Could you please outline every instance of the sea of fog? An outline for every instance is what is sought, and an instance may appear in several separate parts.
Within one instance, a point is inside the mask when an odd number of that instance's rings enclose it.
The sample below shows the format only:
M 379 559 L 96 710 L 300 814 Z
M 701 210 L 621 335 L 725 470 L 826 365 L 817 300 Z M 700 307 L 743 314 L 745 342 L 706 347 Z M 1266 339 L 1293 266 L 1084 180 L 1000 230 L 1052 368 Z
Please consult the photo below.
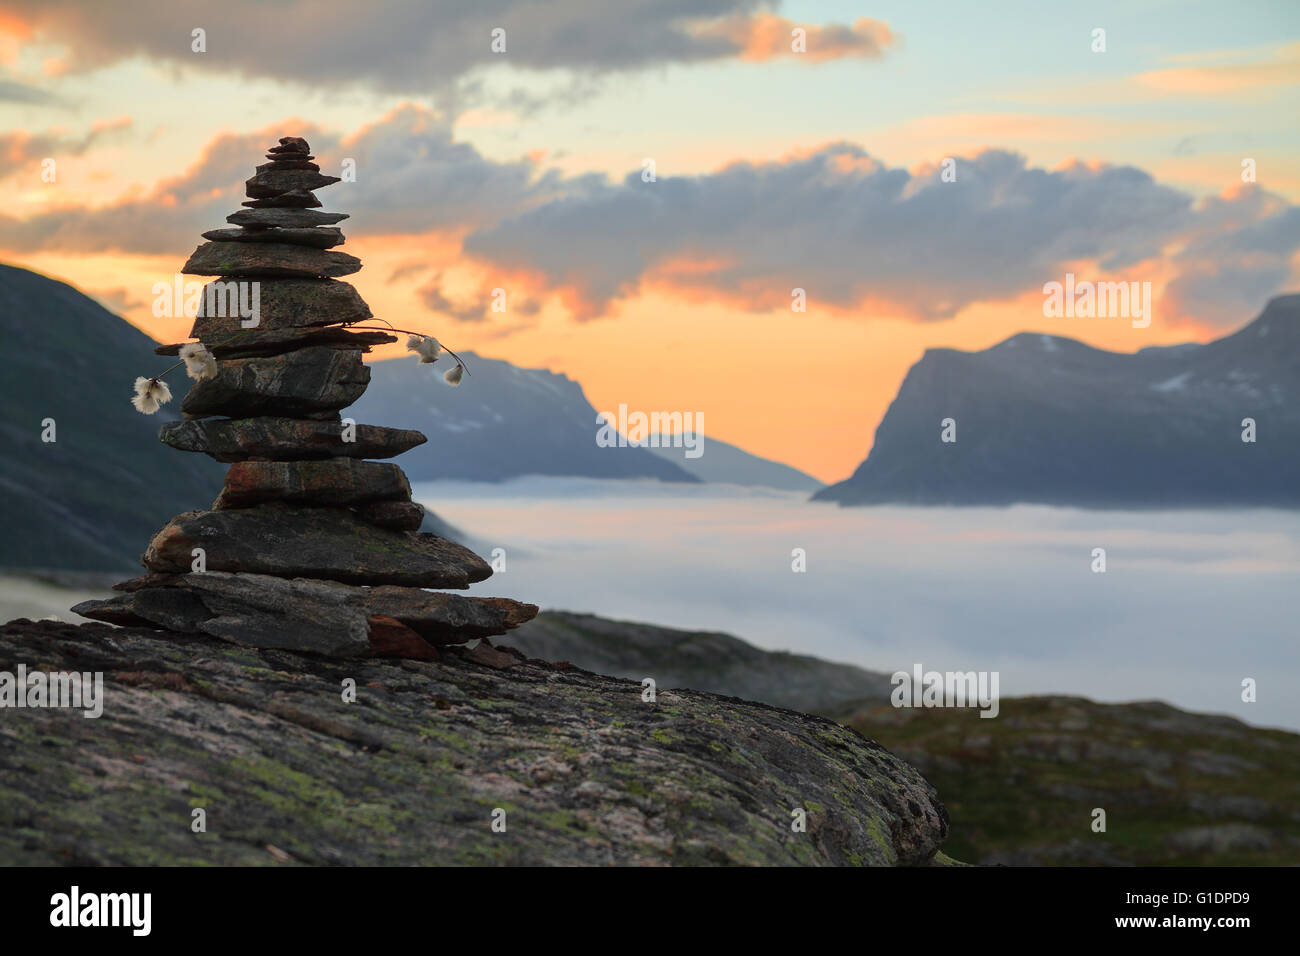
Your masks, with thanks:
M 560 609 L 683 628 L 726 631 L 764 648 L 797 651 L 878 670 L 998 671 L 1002 696 L 1066 692 L 1105 701 L 1160 699 L 1194 711 L 1232 714 L 1254 724 L 1300 730 L 1300 513 L 1270 510 L 1123 512 L 1028 506 L 997 508 L 838 507 L 811 503 L 801 494 L 726 486 L 538 477 L 497 484 L 438 482 L 416 485 L 416 498 L 471 536 L 480 554 L 503 548 L 506 569 L 472 592 L 508 596 Z M 1257 702 L 1240 700 L 1245 677 L 1257 681 Z M 1105 548 L 1106 573 L 1093 572 L 1095 548 Z M 793 571 L 795 548 L 806 556 L 806 572 Z

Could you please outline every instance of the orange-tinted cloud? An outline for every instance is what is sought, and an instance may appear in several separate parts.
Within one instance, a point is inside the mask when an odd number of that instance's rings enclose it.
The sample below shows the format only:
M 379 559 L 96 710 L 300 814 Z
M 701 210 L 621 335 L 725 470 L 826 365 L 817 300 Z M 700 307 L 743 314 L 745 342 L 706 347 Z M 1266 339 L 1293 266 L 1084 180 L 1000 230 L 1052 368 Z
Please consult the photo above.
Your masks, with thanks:
M 103 141 L 107 135 L 128 130 L 132 125 L 132 118 L 125 115 L 114 119 L 94 121 L 88 132 L 81 136 L 74 136 L 61 129 L 51 129 L 38 135 L 22 129 L 0 134 L 0 160 L 10 171 L 15 172 L 47 157 L 82 156 L 93 146 Z
M 603 316 L 650 288 L 695 302 L 710 301 L 753 312 L 790 308 L 800 289 L 811 307 L 854 315 L 885 314 L 929 321 L 945 319 L 978 302 L 1002 302 L 1061 277 L 1070 261 L 1095 262 L 1094 281 L 1106 281 L 1147 262 L 1152 270 L 1169 263 L 1175 292 L 1197 275 L 1217 284 L 1215 296 L 1179 296 L 1180 308 L 1206 321 L 1237 322 L 1246 303 L 1253 305 L 1295 278 L 1290 259 L 1300 246 L 1296 206 L 1261 191 L 1240 191 L 1207 205 L 1135 168 L 1073 159 L 1051 170 L 1031 167 L 1017 154 L 994 150 L 909 172 L 880 163 L 852 144 L 838 143 L 776 162 L 732 164 L 712 174 L 644 182 L 634 173 L 621 182 L 586 187 L 467 236 L 464 250 L 487 270 L 539 279 L 581 320 Z M 1231 268 L 1214 262 L 1215 256 L 1230 256 Z
M 1137 75 L 1134 80 L 1146 89 L 1163 94 L 1187 96 L 1236 96 L 1269 88 L 1293 87 L 1300 83 L 1300 44 L 1289 44 L 1275 51 L 1265 59 L 1244 59 L 1240 62 L 1206 62 L 1148 71 Z
M 391 0 L 359 10 L 354 0 L 283 0 L 269 16 L 266 4 L 255 0 L 225 0 L 208 15 L 176 0 L 134 0 L 127 11 L 109 2 L 68 5 L 42 0 L 0 0 L 0 16 L 22 27 L 24 39 L 67 49 L 62 61 L 68 70 L 88 71 L 139 55 L 197 70 L 222 70 L 314 85 L 369 86 L 392 92 L 426 94 L 432 88 L 446 87 L 478 68 L 505 62 L 514 67 L 595 76 L 672 64 L 738 59 L 763 60 L 790 51 L 790 31 L 798 25 L 767 13 L 753 13 L 753 0 L 712 0 L 696 13 L 677 3 L 667 10 L 661 0 L 622 0 L 612 3 L 583 0 L 509 0 L 485 5 L 457 0 Z M 806 27 L 808 59 L 877 55 L 895 41 L 886 24 L 862 18 L 851 26 L 832 24 Z M 212 53 L 196 57 L 189 48 L 192 28 L 209 29 Z M 302 43 L 304 24 L 309 24 L 310 43 Z
M 762 163 L 734 162 L 713 173 L 644 182 L 636 172 L 617 183 L 595 175 L 563 177 L 530 158 L 494 161 L 454 138 L 446 120 L 435 112 L 407 103 L 346 136 L 293 119 L 253 134 L 219 136 L 184 174 L 104 207 L 55 207 L 23 219 L 0 217 L 0 248 L 24 251 L 174 253 L 225 218 L 261 149 L 285 132 L 308 135 L 328 172 L 354 159 L 357 179 L 334 186 L 323 199 L 358 218 L 349 242 L 410 237 L 456 249 L 451 259 L 432 260 L 413 293 L 428 311 L 459 322 L 489 319 L 492 290 L 503 289 L 525 318 L 554 301 L 579 321 L 610 317 L 647 291 L 754 313 L 787 310 L 802 296 L 813 309 L 850 316 L 886 315 L 924 321 L 946 320 L 979 303 L 1005 302 L 1061 277 L 1069 262 L 1094 263 L 1098 282 L 1137 270 L 1163 273 L 1171 301 L 1191 320 L 1230 323 L 1295 277 L 1293 258 L 1300 249 L 1300 209 L 1258 187 L 1237 189 L 1203 203 L 1133 167 L 1072 159 L 1052 169 L 1033 167 L 1019 154 L 994 149 L 910 170 L 889 166 L 852 143 L 836 143 Z M 391 284 L 415 276 L 409 251 L 386 264 Z
M 738 51 L 739 59 L 751 62 L 762 62 L 782 57 L 805 58 L 813 63 L 853 57 L 878 58 L 897 41 L 886 23 L 868 18 L 860 18 L 851 26 L 832 24 L 824 26 L 802 24 L 768 13 L 754 14 L 736 14 L 717 23 L 704 26 L 697 31 L 698 36 L 723 39 Z

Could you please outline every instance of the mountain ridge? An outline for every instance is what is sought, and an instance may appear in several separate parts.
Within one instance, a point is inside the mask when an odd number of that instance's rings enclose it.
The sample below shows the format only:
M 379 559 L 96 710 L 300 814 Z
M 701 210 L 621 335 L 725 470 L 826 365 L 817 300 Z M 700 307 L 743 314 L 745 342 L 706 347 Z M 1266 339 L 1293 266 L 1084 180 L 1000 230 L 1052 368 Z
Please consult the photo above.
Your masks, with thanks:
M 1300 294 L 1274 297 L 1254 321 L 1212 342 L 1149 347 L 1130 353 L 1109 352 L 1067 337 L 1021 332 L 981 351 L 929 348 L 909 370 L 879 425 L 871 452 L 849 478 L 819 491 L 812 498 L 841 504 L 994 505 L 1029 503 L 1092 507 L 1300 506 L 1300 415 L 1294 409 L 1300 393 Z M 1256 421 L 1256 442 L 1242 442 L 1243 419 Z M 941 441 L 942 422 L 955 422 L 955 442 Z

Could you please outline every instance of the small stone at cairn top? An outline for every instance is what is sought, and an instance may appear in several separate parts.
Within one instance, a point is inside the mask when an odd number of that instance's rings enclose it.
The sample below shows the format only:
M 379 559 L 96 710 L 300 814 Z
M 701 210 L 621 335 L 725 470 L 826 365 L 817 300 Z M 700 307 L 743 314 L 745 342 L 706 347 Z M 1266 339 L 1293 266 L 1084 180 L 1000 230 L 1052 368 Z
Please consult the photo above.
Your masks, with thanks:
M 245 186 L 253 201 L 226 219 L 236 227 L 211 230 L 183 268 L 186 273 L 221 277 L 213 283 L 258 283 L 258 324 L 245 328 L 241 314 L 199 314 L 191 332 L 217 359 L 217 373 L 194 383 L 181 404 L 186 420 L 164 424 L 159 437 L 174 448 L 231 463 L 223 490 L 209 510 L 176 515 L 151 541 L 142 559 L 148 574 L 118 585 L 119 597 L 79 604 L 73 611 L 96 620 L 219 637 L 241 644 L 342 656 L 437 657 L 436 647 L 501 634 L 536 615 L 537 606 L 502 598 L 461 597 L 422 590 L 427 588 L 462 589 L 491 575 L 491 567 L 458 543 L 419 531 L 424 509 L 410 499 L 410 484 L 398 465 L 364 460 L 392 457 L 428 440 L 417 431 L 342 423 L 339 411 L 359 399 L 370 379 L 362 353 L 397 339 L 383 331 L 349 329 L 372 315 L 353 287 L 329 277 L 356 273 L 361 261 L 328 249 L 342 243 L 341 214 L 318 213 L 314 190 L 340 181 L 319 173 L 305 139 L 285 136 Z M 179 344 L 156 350 L 176 355 Z

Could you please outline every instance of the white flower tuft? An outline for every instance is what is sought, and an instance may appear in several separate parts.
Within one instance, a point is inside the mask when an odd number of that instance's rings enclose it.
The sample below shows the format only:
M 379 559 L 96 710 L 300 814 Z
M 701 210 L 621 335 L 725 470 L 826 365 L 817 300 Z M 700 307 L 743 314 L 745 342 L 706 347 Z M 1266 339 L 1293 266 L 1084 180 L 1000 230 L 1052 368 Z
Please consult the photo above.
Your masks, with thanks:
M 172 396 L 169 388 L 166 383 L 156 378 L 138 377 L 135 381 L 132 403 L 136 410 L 148 416 L 158 411 L 160 407 L 170 401 Z
M 464 367 L 458 364 L 444 373 L 443 377 L 445 382 L 452 386 L 458 386 L 462 380 Z
M 436 361 L 441 351 L 440 343 L 431 336 L 421 336 L 411 335 L 407 341 L 407 350 L 416 352 L 420 357 L 420 364 L 430 364 Z
M 191 343 L 182 346 L 178 355 L 185 364 L 187 375 L 196 381 L 214 377 L 218 371 L 218 365 L 213 355 L 200 343 Z

